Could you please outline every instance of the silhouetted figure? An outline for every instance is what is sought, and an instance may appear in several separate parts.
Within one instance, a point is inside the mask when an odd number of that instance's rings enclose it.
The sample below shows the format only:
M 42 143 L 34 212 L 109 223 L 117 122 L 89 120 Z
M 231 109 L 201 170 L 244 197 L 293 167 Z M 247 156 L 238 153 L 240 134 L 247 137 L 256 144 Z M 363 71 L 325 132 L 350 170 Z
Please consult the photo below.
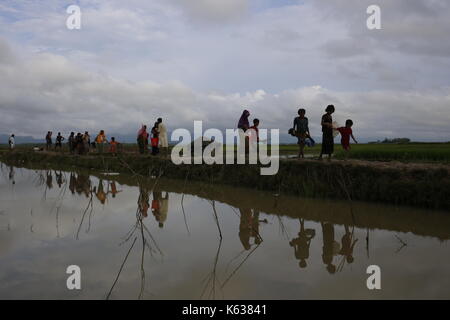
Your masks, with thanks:
M 295 118 L 293 124 L 293 128 L 298 139 L 299 150 L 298 157 L 299 158 L 304 158 L 304 150 L 306 142 L 306 139 L 310 136 L 308 118 L 304 115 L 306 114 L 306 110 L 302 108 L 298 110 L 298 117 Z
M 11 151 L 15 148 L 15 135 L 13 134 L 12 133 L 8 140 L 9 148 L 10 152 Z
M 300 260 L 299 265 L 300 268 L 305 268 L 307 265 L 307 261 L 305 260 L 309 258 L 309 253 L 311 241 L 315 235 L 315 229 L 306 229 L 305 231 L 304 224 L 304 220 L 299 218 L 300 222 L 300 232 L 298 233 L 298 237 L 289 242 L 290 246 L 294 247 L 295 251 L 295 255 L 296 259 Z
M 239 238 L 245 250 L 250 250 L 251 246 L 251 238 L 254 238 L 254 244 L 261 244 L 261 239 L 259 233 L 259 212 L 253 210 L 249 208 L 239 208 L 240 214 Z
M 117 190 L 116 182 L 114 181 L 113 180 L 110 184 L 110 189 L 112 189 L 108 192 L 111 193 L 113 199 L 114 198 L 115 198 L 118 193 L 122 192 L 122 190 Z
M 348 264 L 353 263 L 354 259 L 353 254 L 354 247 L 358 239 L 354 239 L 354 235 L 353 232 L 350 232 L 349 228 L 346 224 L 345 227 L 345 233 L 341 240 L 342 246 L 341 250 L 340 250 L 339 254 L 344 255 Z
M 88 199 L 91 193 L 91 181 L 89 177 L 89 175 L 83 174 L 78 174 L 78 176 L 76 180 L 76 190 L 79 195 L 83 195 L 83 192 Z
M 336 267 L 333 263 L 333 259 L 335 254 L 339 253 L 339 244 L 334 239 L 334 224 L 327 222 L 321 223 L 322 227 L 323 237 L 323 251 L 322 256 L 323 262 L 326 266 L 327 271 L 331 274 L 334 274 L 336 271 Z
M 52 132 L 50 131 L 48 131 L 46 137 L 45 136 L 46 144 L 46 150 L 49 151 L 51 150 L 52 142 Z
M 140 154 L 143 154 L 147 152 L 148 142 L 149 135 L 147 131 L 147 127 L 146 125 L 142 125 L 141 129 L 138 131 L 137 140 L 138 145 Z
M 152 135 L 151 141 L 152 149 L 152 155 L 157 155 L 159 152 L 159 134 L 158 127 L 159 123 L 157 122 L 156 122 L 151 131 Z
M 167 212 L 165 213 L 166 215 L 164 216 L 161 210 L 162 204 L 162 192 L 158 191 L 153 191 L 153 196 L 152 205 L 151 209 L 156 221 L 158 222 L 158 226 L 163 229 L 165 220 L 167 217 Z
M 48 189 L 52 189 L 53 187 L 53 176 L 51 172 L 52 171 L 47 171 L 46 176 L 46 184 Z
M 169 155 L 168 154 L 168 144 L 167 129 L 165 125 L 162 120 L 162 118 L 158 118 L 157 121 L 158 125 L 158 129 L 159 137 L 158 135 L 159 142 L 158 140 L 159 146 L 162 150 L 162 154 L 165 156 Z
M 75 141 L 75 133 L 73 132 L 71 132 L 70 136 L 68 138 L 68 145 L 70 153 L 73 154 L 75 151 L 76 142 Z
M 323 154 L 328 154 L 328 159 L 331 160 L 331 157 L 334 151 L 334 147 L 333 124 L 333 120 L 331 115 L 335 112 L 335 107 L 332 105 L 328 105 L 326 109 L 326 113 L 322 117 L 321 123 L 322 129 L 322 143 L 321 152 L 318 159 L 322 159 Z
M 149 192 L 148 188 L 140 184 L 139 189 L 138 208 L 141 217 L 146 218 L 148 215 L 148 210 L 150 206 L 149 201 Z
M 55 141 L 55 151 L 56 151 L 58 147 L 61 152 L 62 150 L 62 143 L 65 138 L 62 136 L 60 132 L 59 131 Z
M 73 193 L 71 194 L 75 194 L 75 192 L 77 181 L 76 175 L 72 172 L 70 173 L 69 184 L 69 190 Z
M 102 203 L 100 204 L 105 204 L 106 200 L 106 193 L 104 191 L 103 180 L 99 180 L 99 183 L 97 189 L 94 189 L 97 199 Z
M 13 166 L 9 166 L 10 169 L 9 174 L 9 179 L 12 183 L 14 186 L 15 182 L 15 170 Z
M 56 183 L 57 182 L 59 188 L 61 188 L 63 183 L 64 183 L 63 178 L 63 173 L 60 171 L 58 174 L 55 170 Z

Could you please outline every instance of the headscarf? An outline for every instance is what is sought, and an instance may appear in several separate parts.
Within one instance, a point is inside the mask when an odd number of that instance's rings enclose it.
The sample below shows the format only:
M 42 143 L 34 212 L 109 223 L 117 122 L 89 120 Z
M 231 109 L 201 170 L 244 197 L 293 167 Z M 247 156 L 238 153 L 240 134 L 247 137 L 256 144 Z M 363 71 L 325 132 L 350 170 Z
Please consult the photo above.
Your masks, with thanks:
M 147 130 L 145 126 L 146 125 L 142 125 L 142 127 L 138 132 L 138 137 L 142 137 L 141 136 L 145 138 L 147 138 L 148 134 L 146 130 Z
M 238 124 L 238 128 L 244 129 L 248 129 L 249 127 L 249 122 L 248 117 L 250 116 L 250 112 L 248 110 L 244 110 L 239 120 Z

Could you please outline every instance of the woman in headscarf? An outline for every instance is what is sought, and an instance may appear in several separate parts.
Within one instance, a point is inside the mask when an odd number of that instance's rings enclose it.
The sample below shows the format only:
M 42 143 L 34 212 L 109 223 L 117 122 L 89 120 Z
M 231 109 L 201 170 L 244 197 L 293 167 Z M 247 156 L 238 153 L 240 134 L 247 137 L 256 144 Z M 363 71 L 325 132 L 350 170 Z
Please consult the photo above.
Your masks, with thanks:
M 250 113 L 248 110 L 244 110 L 239 120 L 238 124 L 238 128 L 243 130 L 244 132 L 249 129 L 250 125 L 249 126 L 249 121 L 248 119 L 250 115 Z
M 146 125 L 142 125 L 142 127 L 138 132 L 137 140 L 139 148 L 139 152 L 142 154 L 146 153 L 145 152 L 148 139 L 147 127 Z
M 248 153 L 248 147 L 249 143 L 248 142 L 248 138 L 244 133 L 248 130 L 250 126 L 249 121 L 250 112 L 248 110 L 244 110 L 239 120 L 238 125 L 238 129 L 242 130 L 239 130 L 240 150 L 244 149 L 246 154 Z

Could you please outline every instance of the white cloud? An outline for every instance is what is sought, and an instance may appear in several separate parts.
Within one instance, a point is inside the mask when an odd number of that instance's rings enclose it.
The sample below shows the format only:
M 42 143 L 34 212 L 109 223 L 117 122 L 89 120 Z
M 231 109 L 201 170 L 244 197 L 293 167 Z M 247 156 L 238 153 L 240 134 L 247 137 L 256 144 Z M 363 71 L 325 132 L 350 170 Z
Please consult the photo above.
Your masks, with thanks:
M 117 133 L 134 133 L 142 122 L 152 124 L 159 115 L 166 119 L 170 129 L 181 127 L 192 129 L 194 120 L 203 120 L 205 127 L 234 128 L 244 106 L 251 111 L 253 117 L 260 118 L 262 128 L 280 128 L 282 134 L 287 132 L 299 106 L 305 107 L 311 123 L 311 129 L 316 136 L 320 135 L 320 118 L 326 105 L 333 103 L 338 108 L 334 118 L 342 124 L 348 118 L 355 120 L 355 132 L 360 137 L 382 137 L 387 130 L 394 136 L 407 136 L 422 140 L 441 139 L 450 136 L 449 122 L 450 88 L 439 90 L 347 92 L 329 90 L 320 86 L 313 86 L 286 90 L 273 94 L 261 89 L 243 94 L 237 93 L 199 92 L 180 82 L 159 83 L 146 81 L 134 82 L 82 70 L 62 56 L 46 53 L 36 55 L 28 61 L 13 60 L 2 61 L 0 68 L 3 83 L 0 87 L 0 107 L 3 116 L 0 120 L 2 130 L 19 134 L 30 134 L 40 138 L 47 130 L 66 132 L 74 130 L 80 131 L 87 129 L 92 132 L 102 129 Z M 11 50 L 4 42 L 0 42 L 1 52 Z

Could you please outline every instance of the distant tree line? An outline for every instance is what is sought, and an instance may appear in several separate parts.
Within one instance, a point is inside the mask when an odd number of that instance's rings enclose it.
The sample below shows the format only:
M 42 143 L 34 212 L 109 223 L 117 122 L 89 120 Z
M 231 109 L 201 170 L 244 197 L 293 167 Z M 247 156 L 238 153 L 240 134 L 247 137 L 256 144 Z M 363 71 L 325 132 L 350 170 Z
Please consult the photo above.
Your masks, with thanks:
M 406 144 L 411 142 L 412 141 L 408 138 L 395 138 L 391 139 L 385 138 L 385 139 L 381 141 L 382 140 L 378 140 L 375 142 L 369 142 L 369 144 L 373 144 L 377 143 L 380 144 Z

